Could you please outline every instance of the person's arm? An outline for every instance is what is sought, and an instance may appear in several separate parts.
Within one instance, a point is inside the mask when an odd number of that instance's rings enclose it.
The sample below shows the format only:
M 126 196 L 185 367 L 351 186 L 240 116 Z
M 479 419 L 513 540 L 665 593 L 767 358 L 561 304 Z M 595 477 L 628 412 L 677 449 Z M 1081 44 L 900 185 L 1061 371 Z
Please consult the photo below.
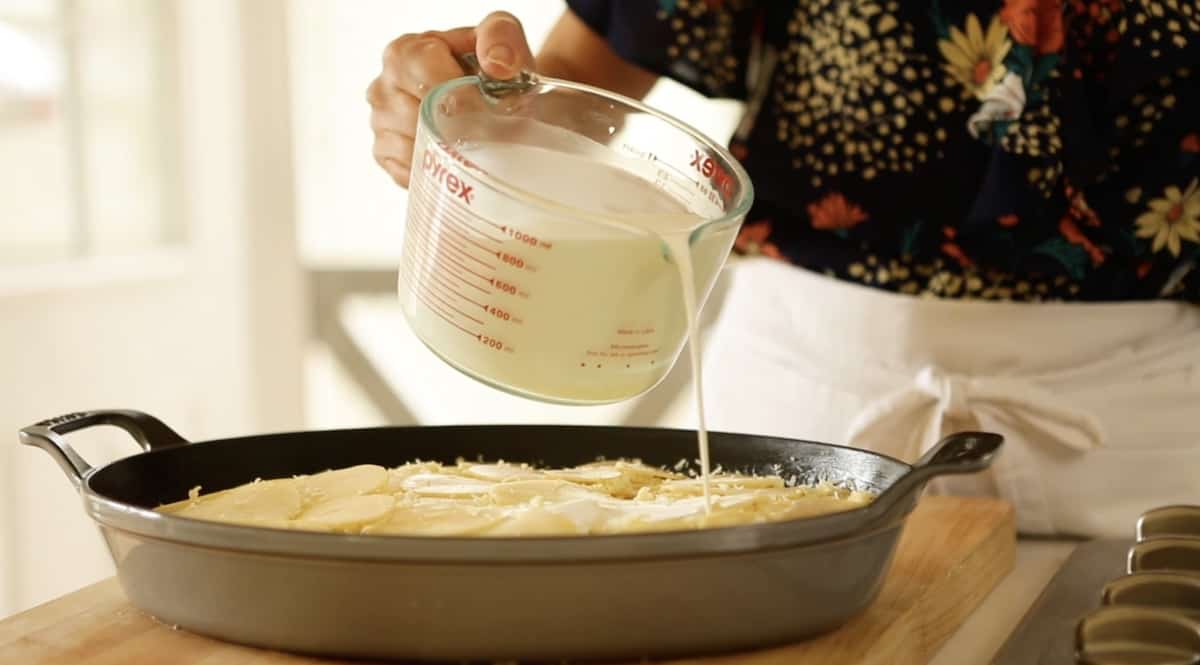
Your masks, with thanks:
M 552 30 L 536 59 L 536 71 L 546 75 L 595 86 L 637 99 L 643 98 L 656 83 L 658 76 L 622 58 L 611 48 L 606 40 L 591 30 L 575 13 L 568 9 L 561 16 Z
M 495 78 L 511 78 L 525 68 L 553 77 L 567 79 L 607 89 L 639 99 L 651 89 L 657 77 L 619 57 L 607 43 L 572 12 L 567 9 L 554 27 L 535 62 L 519 20 L 507 12 L 493 12 L 477 26 L 444 31 L 405 35 L 391 42 L 384 51 L 382 71 L 369 87 L 366 97 L 372 108 L 370 125 L 375 136 L 373 150 L 375 159 L 397 184 L 407 188 L 420 100 L 432 87 L 464 74 L 456 57 L 474 51 L 484 72 Z

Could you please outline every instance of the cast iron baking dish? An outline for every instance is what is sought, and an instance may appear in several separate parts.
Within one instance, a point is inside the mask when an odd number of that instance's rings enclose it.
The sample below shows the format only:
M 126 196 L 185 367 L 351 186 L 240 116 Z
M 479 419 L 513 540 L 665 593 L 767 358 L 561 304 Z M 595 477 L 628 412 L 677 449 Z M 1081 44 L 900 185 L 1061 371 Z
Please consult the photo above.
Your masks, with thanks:
M 134 411 L 77 412 L 21 429 L 20 440 L 49 452 L 79 490 L 86 512 L 97 522 L 115 563 L 121 585 L 132 603 L 165 623 L 236 643 L 327 656 L 437 660 L 516 659 L 542 660 L 659 657 L 732 651 L 794 642 L 837 628 L 872 602 L 890 565 L 903 525 L 926 482 L 935 475 L 976 472 L 986 468 L 1003 441 L 997 434 L 967 432 L 951 436 L 913 466 L 871 452 L 826 444 L 749 435 L 712 433 L 711 461 L 731 471 L 780 473 L 807 482 L 827 481 L 881 493 L 871 506 L 833 515 L 782 522 L 689 531 L 627 535 L 515 538 L 358 536 L 227 525 L 161 514 L 152 508 L 182 499 L 198 484 L 206 493 L 265 478 L 304 474 L 368 463 L 391 467 L 418 459 L 452 463 L 459 458 L 569 466 L 605 459 L 632 458 L 667 467 L 696 456 L 696 436 L 691 431 L 610 427 L 515 426 L 399 427 L 286 433 L 189 443 L 156 418 Z M 65 440 L 66 433 L 101 424 L 124 428 L 146 451 L 93 469 Z

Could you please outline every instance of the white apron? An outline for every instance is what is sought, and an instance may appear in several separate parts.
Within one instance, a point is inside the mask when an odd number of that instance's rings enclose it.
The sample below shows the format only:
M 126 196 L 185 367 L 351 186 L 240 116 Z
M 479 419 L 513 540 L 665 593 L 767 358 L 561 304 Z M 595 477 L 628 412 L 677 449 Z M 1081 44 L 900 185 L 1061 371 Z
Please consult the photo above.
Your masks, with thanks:
M 991 303 L 918 299 L 842 282 L 765 258 L 733 261 L 710 305 L 719 309 L 705 339 L 705 401 L 712 430 L 746 432 L 849 444 L 913 461 L 947 433 L 967 429 L 993 430 L 1007 437 L 1004 450 L 989 473 L 948 478 L 931 484 L 931 491 L 1001 496 L 1015 504 L 1021 532 L 1128 537 L 1140 511 L 1168 503 L 1200 503 L 1200 307 L 1183 303 L 1073 304 Z

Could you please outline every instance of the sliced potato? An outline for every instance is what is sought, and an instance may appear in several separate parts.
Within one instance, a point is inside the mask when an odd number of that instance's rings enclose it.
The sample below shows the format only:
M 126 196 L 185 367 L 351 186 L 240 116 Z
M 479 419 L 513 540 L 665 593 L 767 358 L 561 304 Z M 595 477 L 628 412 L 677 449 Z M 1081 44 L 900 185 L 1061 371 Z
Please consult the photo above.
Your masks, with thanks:
M 622 472 L 614 468 L 595 467 L 593 468 L 563 469 L 549 470 L 542 473 L 545 478 L 564 480 L 586 483 L 595 483 L 623 478 Z
M 419 535 L 424 536 L 457 536 L 476 535 L 498 523 L 503 519 L 504 513 L 495 509 L 482 509 L 464 505 L 449 504 L 441 505 L 416 504 L 396 507 L 388 519 L 364 528 L 363 534 Z
M 252 483 L 190 501 L 174 513 L 180 516 L 246 525 L 276 526 L 293 518 L 301 512 L 303 505 L 298 484 L 291 479 L 278 479 Z
M 463 466 L 462 473 L 467 476 L 482 480 L 498 482 L 513 480 L 536 479 L 542 477 L 542 473 L 534 470 L 528 466 L 504 463 L 498 464 L 469 464 Z
M 298 478 L 303 493 L 308 500 L 325 501 L 351 496 L 375 493 L 384 488 L 388 481 L 388 471 L 382 466 L 364 464 L 342 469 L 332 470 Z
M 557 502 L 587 497 L 599 498 L 605 496 L 580 485 L 562 480 L 548 479 L 538 479 L 534 480 L 519 480 L 495 484 L 491 488 L 489 494 L 496 503 L 502 505 L 509 505 L 527 502 L 535 499 L 546 502 Z
M 419 473 L 405 479 L 402 483 L 403 489 L 416 494 L 428 496 L 470 496 L 488 493 L 495 484 L 477 479 L 445 474 Z
M 322 502 L 306 511 L 294 521 L 294 528 L 357 533 L 366 525 L 382 521 L 389 516 L 395 505 L 395 500 L 392 496 L 384 494 L 359 495 L 345 496 Z
M 568 517 L 543 508 L 531 508 L 516 511 L 482 533 L 486 535 L 512 537 L 574 535 L 582 533 L 575 522 Z
M 567 469 L 537 469 L 524 464 L 457 461 L 453 466 L 434 462 L 409 463 L 391 470 L 368 464 L 299 477 L 251 483 L 231 490 L 198 496 L 200 487 L 189 493 L 189 499 L 159 508 L 160 512 L 238 524 L 327 532 L 437 536 L 488 536 L 509 537 L 571 535 L 693 529 L 789 519 L 849 510 L 872 502 L 873 495 L 827 485 L 789 488 L 779 476 L 751 477 L 717 471 L 710 479 L 711 511 L 706 510 L 703 481 L 633 461 L 598 462 Z

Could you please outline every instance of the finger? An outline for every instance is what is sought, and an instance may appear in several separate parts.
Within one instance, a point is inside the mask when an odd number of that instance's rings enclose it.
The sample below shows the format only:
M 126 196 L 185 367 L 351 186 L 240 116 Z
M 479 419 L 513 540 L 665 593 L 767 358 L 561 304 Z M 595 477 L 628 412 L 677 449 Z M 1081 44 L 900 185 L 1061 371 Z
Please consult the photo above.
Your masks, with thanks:
M 400 164 L 393 160 L 385 160 L 383 165 L 385 170 L 394 182 L 398 185 L 406 189 L 409 187 L 411 175 L 410 168 Z
M 462 27 L 438 33 L 441 37 L 450 47 L 454 54 L 459 55 L 474 52 L 476 41 L 476 29 L 473 27 Z
M 408 162 L 377 152 L 375 158 L 377 163 L 391 178 L 395 183 L 403 187 L 408 187 L 410 179 L 410 167 Z
M 463 75 L 463 70 L 454 56 L 448 43 L 437 33 L 426 33 L 419 35 L 407 35 L 391 42 L 385 50 L 384 57 L 383 81 L 385 94 L 399 90 L 420 98 L 435 85 Z
M 522 69 L 534 69 L 534 59 L 521 24 L 513 15 L 507 12 L 499 11 L 488 15 L 475 30 L 476 43 L 475 50 L 484 73 L 495 78 L 507 79 L 518 75 Z
M 385 106 L 373 106 L 370 116 L 370 126 L 373 131 L 387 131 L 396 132 L 408 136 L 415 136 L 419 109 L 419 103 L 416 98 L 405 93 L 398 93 L 394 99 L 388 101 Z
M 378 163 L 383 167 L 386 160 L 394 161 L 399 165 L 407 168 L 411 163 L 414 146 L 413 138 L 399 133 L 387 131 L 375 132 L 375 138 L 373 146 L 373 155 Z
M 376 109 L 371 112 L 370 119 L 370 129 L 375 132 L 391 132 L 411 137 L 415 137 L 417 129 L 415 109 L 412 113 Z
M 367 88 L 365 96 L 367 103 L 374 108 L 386 108 L 388 105 L 388 99 L 391 94 L 396 94 L 396 91 L 390 89 L 381 76 L 375 78 Z

